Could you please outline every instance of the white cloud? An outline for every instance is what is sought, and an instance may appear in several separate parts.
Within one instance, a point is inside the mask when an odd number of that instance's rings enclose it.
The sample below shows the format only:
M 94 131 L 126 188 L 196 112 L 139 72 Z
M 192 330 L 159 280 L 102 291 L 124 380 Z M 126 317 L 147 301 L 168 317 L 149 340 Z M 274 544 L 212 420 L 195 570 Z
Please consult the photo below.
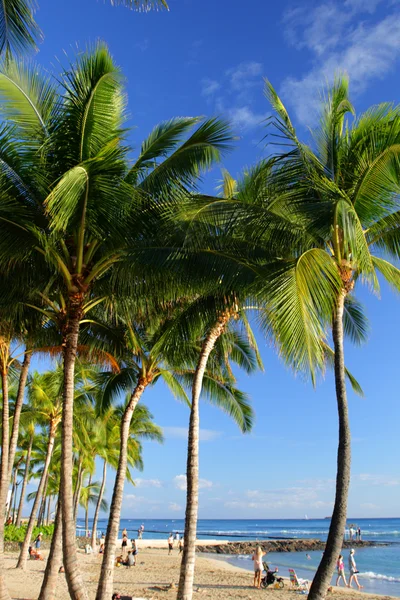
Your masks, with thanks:
M 174 477 L 173 481 L 176 488 L 186 492 L 187 489 L 187 484 L 186 475 L 182 474 Z M 209 480 L 200 478 L 199 481 L 199 489 L 208 489 L 213 487 L 213 483 Z
M 169 507 L 168 505 L 169 510 L 176 512 L 184 510 L 182 509 L 184 508 L 180 505 L 176 503 L 169 503 Z
M 367 483 L 374 486 L 380 486 L 391 487 L 400 485 L 400 480 L 399 478 L 383 475 L 379 475 L 364 473 L 359 475 L 355 477 L 356 480 Z
M 160 480 L 156 479 L 145 479 L 137 478 L 136 480 L 135 478 L 135 483 L 136 487 L 142 488 L 151 487 L 156 488 L 160 488 L 162 487 L 162 483 Z
M 218 82 L 218 81 L 207 78 L 204 78 L 201 83 L 202 85 L 202 95 L 207 97 L 208 96 L 212 96 L 219 90 L 221 86 Z
M 229 109 L 226 111 L 228 116 L 234 127 L 243 130 L 247 130 L 261 125 L 262 121 L 263 121 L 268 117 L 268 113 L 261 114 L 253 111 L 249 105 L 245 105 L 247 106 L 243 106 Z
M 380 0 L 348 0 L 345 4 L 326 2 L 317 6 L 313 9 L 307 8 L 296 9 L 286 13 L 284 19 L 287 40 L 297 48 L 306 48 L 312 52 L 313 66 L 302 78 L 289 77 L 282 83 L 282 97 L 294 106 L 299 121 L 310 124 L 315 120 L 324 86 L 331 83 L 336 73 L 345 71 L 349 74 L 353 93 L 361 93 L 373 79 L 380 79 L 393 69 L 400 56 L 400 15 L 398 10 L 378 21 L 370 18 Z
M 229 79 L 232 89 L 238 91 L 242 91 L 244 87 L 253 87 L 261 77 L 263 66 L 260 62 L 250 61 L 248 62 L 243 62 L 233 68 L 227 69 L 226 74 Z
M 188 429 L 185 427 L 171 427 L 167 426 L 163 427 L 163 431 L 166 437 L 169 438 L 187 440 L 188 438 Z M 220 431 L 205 429 L 201 429 L 199 434 L 201 442 L 212 441 L 216 439 L 222 435 L 222 432 Z

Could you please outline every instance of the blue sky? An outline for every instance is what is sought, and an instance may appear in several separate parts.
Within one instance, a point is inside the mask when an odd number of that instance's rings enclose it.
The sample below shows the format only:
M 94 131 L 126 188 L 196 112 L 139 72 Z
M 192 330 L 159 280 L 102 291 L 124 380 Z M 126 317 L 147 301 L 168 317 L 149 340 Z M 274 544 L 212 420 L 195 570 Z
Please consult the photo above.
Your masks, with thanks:
M 138 14 L 94 0 L 71 0 L 64 2 L 41 0 L 37 18 L 46 36 L 36 59 L 54 72 L 77 50 L 99 38 L 106 41 L 126 77 L 133 144 L 137 146 L 157 122 L 178 115 L 221 115 L 231 119 L 237 138 L 236 148 L 223 162 L 234 176 L 266 153 L 262 121 L 270 114 L 263 92 L 263 77 L 269 77 L 291 111 L 300 133 L 307 138 L 307 125 L 314 125 L 322 86 L 333 78 L 335 71 L 346 69 L 350 75 L 352 96 L 358 112 L 379 101 L 399 101 L 400 7 L 396 0 L 349 0 L 338 2 L 280 2 L 229 0 L 170 0 L 171 12 Z M 253 433 L 243 437 L 224 414 L 204 403 L 201 410 L 200 518 L 275 518 L 329 515 L 332 508 L 336 459 L 337 421 L 333 378 L 329 372 L 316 389 L 290 373 L 258 335 L 266 372 L 249 377 L 240 374 L 239 384 L 251 395 L 257 418 Z M 353 516 L 397 516 L 400 503 L 399 447 L 398 436 L 400 417 L 398 379 L 399 299 L 383 284 L 381 299 L 359 290 L 371 322 L 369 343 L 360 348 L 346 347 L 346 362 L 361 383 L 367 396 L 363 400 L 349 393 L 350 413 L 353 435 L 353 462 L 349 514 Z M 187 409 L 172 399 L 161 383 L 143 396 L 167 437 L 163 446 L 146 442 L 144 451 L 145 471 L 138 475 L 136 488 L 126 484 L 123 517 L 180 517 L 184 516 Z M 211 192 L 221 175 L 217 168 L 205 178 L 204 189 Z

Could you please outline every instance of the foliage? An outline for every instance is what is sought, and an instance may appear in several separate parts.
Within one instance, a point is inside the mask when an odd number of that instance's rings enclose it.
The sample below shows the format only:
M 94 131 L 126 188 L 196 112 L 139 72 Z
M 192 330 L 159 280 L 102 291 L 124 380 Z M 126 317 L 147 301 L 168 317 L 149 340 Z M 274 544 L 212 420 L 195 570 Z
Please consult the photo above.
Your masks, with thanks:
M 6 525 L 5 528 L 4 540 L 7 541 L 23 542 L 26 534 L 27 525 L 23 525 L 19 527 L 12 525 Z M 33 540 L 41 531 L 43 534 L 43 539 L 51 539 L 54 531 L 54 525 L 52 524 L 50 525 L 44 525 L 40 527 L 35 527 L 33 531 L 32 538 Z

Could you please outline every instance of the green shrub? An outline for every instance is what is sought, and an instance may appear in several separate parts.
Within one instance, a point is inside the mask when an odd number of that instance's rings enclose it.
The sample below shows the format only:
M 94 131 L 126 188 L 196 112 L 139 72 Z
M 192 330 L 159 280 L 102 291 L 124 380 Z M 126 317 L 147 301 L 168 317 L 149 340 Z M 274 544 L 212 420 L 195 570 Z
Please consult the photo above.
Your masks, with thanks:
M 26 534 L 27 524 L 20 527 L 16 527 L 15 525 L 5 525 L 4 541 L 10 541 L 23 542 Z M 43 539 L 51 539 L 54 529 L 54 525 L 50 525 L 48 526 L 41 526 L 40 528 L 36 527 L 34 528 L 32 536 L 33 541 L 40 532 L 44 533 L 43 534 Z

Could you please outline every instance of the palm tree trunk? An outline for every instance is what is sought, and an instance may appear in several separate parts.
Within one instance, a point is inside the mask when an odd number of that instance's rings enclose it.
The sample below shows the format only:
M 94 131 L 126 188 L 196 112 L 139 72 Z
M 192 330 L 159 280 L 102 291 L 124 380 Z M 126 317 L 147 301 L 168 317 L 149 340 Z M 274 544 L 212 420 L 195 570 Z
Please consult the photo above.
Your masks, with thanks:
M 54 448 L 55 437 L 56 431 L 56 427 L 52 421 L 49 428 L 49 438 L 45 461 L 42 474 L 31 513 L 26 533 L 16 568 L 25 570 L 28 557 L 28 550 L 31 540 L 33 529 L 35 525 L 37 512 L 44 490 L 50 464 Z
M 39 527 L 44 525 L 44 520 L 47 497 L 46 498 L 48 484 L 49 472 L 47 472 L 43 489 L 42 494 L 41 504 L 40 506 L 37 524 L 38 528 Z
M 9 460 L 8 458 L 9 466 L 9 481 L 11 478 L 11 474 L 16 450 L 18 439 L 20 419 L 21 412 L 24 400 L 25 389 L 31 360 L 31 352 L 25 352 L 22 366 L 20 374 L 18 390 L 15 405 L 11 438 L 9 444 Z
M 94 515 L 92 528 L 91 545 L 94 553 L 96 549 L 97 527 L 98 520 L 100 508 L 104 493 L 106 480 L 107 463 L 104 459 L 103 466 L 103 476 L 98 498 Z
M 73 509 L 75 525 L 75 530 L 76 528 L 76 522 L 77 514 L 81 492 L 83 479 L 83 471 L 82 466 L 83 460 L 81 459 L 79 460 L 76 486 L 74 495 L 73 500 L 74 509 Z
M 2 389 L 2 449 L 1 458 L 0 481 L 0 514 L 4 514 L 9 484 L 8 469 L 9 433 L 9 406 L 8 383 L 8 371 L 4 364 L 1 371 Z M 4 574 L 4 518 L 0 516 L 0 600 L 11 600 L 6 586 Z
M 62 516 L 61 501 L 59 496 L 57 506 L 54 531 L 44 577 L 38 600 L 55 600 L 59 569 L 62 564 Z
M 29 472 L 31 456 L 32 447 L 34 434 L 32 434 L 30 439 L 25 465 L 25 471 L 22 486 L 20 499 L 16 524 L 18 527 L 22 518 L 22 513 L 26 489 L 29 476 Z
M 64 357 L 64 377 L 62 423 L 62 430 L 61 441 L 62 445 L 61 460 L 61 482 L 60 489 L 62 506 L 63 522 L 62 534 L 63 540 L 63 560 L 69 593 L 72 600 L 87 600 L 87 594 L 80 573 L 77 557 L 75 519 L 74 521 L 72 481 L 73 471 L 73 420 L 75 363 L 78 343 L 79 325 L 82 313 L 83 294 L 70 295 L 69 302 L 69 318 L 65 340 Z
M 89 518 L 89 498 L 88 500 L 85 509 L 85 533 L 86 537 L 89 537 L 89 526 L 88 522 Z M 92 481 L 92 476 L 90 473 L 88 482 L 89 494 Z
M 114 487 L 106 535 L 106 542 L 98 587 L 96 596 L 96 600 L 109 600 L 112 595 L 114 566 L 115 560 L 115 552 L 117 543 L 123 494 L 127 465 L 127 451 L 130 432 L 130 426 L 134 410 L 142 395 L 146 387 L 150 381 L 146 379 L 140 378 L 132 394 L 123 416 L 120 429 L 120 450 L 118 466 Z
M 12 509 L 16 492 L 16 483 L 18 467 L 16 466 L 14 470 L 13 476 L 12 487 L 12 491 L 11 493 L 9 505 L 8 505 L 5 518 L 7 522 L 8 517 L 12 514 Z
M 195 550 L 198 510 L 198 485 L 199 463 L 199 400 L 202 388 L 203 379 L 209 357 L 219 337 L 223 332 L 230 315 L 226 313 L 210 330 L 203 343 L 195 373 L 192 390 L 192 402 L 190 416 L 188 438 L 187 471 L 187 488 L 184 539 L 185 540 L 181 565 L 177 600 L 191 600 L 193 592 L 193 587 L 195 563 Z
M 325 598 L 335 567 L 338 556 L 341 552 L 347 516 L 347 505 L 350 482 L 351 456 L 351 436 L 349 422 L 345 375 L 344 351 L 343 315 L 346 292 L 344 290 L 339 296 L 333 322 L 333 338 L 335 354 L 335 382 L 339 421 L 339 439 L 337 461 L 336 494 L 333 512 L 325 550 L 311 587 L 309 595 L 309 600 L 321 600 Z
M 47 504 L 46 521 L 45 523 L 47 527 L 48 526 L 50 522 L 51 506 L 52 497 L 53 496 L 49 495 Z

